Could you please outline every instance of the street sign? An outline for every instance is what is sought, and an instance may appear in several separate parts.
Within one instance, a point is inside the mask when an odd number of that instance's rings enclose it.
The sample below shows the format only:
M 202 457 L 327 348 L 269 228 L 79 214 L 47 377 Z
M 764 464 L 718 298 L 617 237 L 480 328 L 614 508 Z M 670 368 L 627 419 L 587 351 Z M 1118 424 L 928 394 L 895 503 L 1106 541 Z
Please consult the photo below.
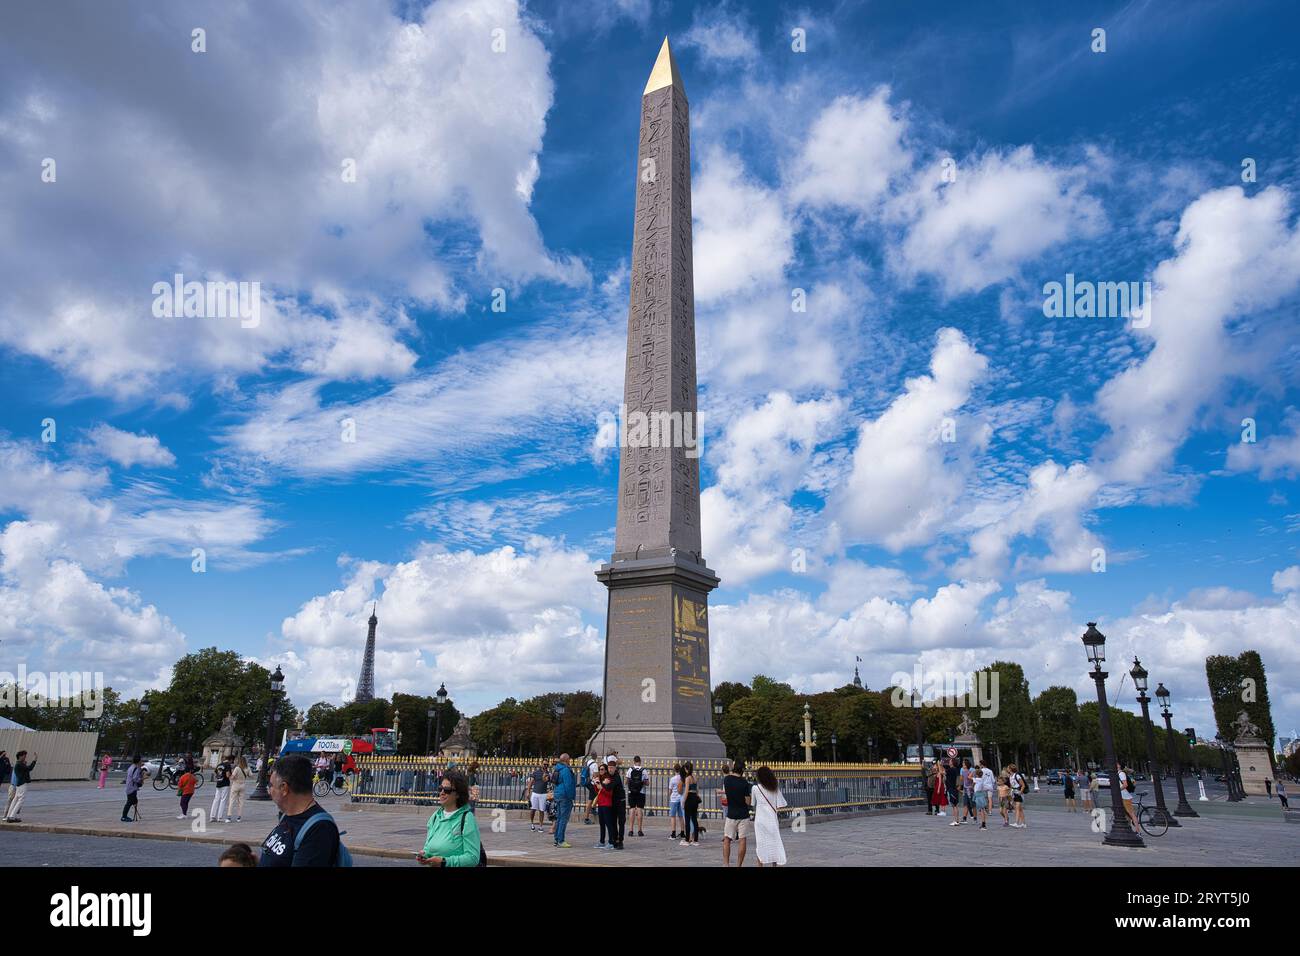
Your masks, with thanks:
M 947 757 L 954 758 L 958 756 L 958 750 L 954 747 L 949 747 L 947 750 Z

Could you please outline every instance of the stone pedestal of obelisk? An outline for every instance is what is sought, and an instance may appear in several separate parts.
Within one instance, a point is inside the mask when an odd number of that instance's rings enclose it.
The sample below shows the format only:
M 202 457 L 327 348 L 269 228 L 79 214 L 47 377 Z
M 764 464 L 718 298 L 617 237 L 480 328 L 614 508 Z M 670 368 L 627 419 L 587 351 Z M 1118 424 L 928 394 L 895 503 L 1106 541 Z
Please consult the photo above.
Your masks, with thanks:
M 609 591 L 602 723 L 588 745 L 602 756 L 617 749 L 626 763 L 631 758 L 723 758 L 726 751 L 712 724 L 707 595 L 720 581 L 700 557 L 699 432 L 697 416 L 688 103 L 666 38 L 642 97 L 637 172 L 624 402 L 620 417 L 620 459 L 615 546 L 611 560 L 596 575 Z

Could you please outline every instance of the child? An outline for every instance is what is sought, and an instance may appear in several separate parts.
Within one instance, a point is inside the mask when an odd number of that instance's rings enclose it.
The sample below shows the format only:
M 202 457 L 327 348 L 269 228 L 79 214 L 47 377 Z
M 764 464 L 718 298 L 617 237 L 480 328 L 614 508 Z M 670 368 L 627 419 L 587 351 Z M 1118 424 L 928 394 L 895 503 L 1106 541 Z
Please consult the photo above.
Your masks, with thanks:
M 258 867 L 258 860 L 247 843 L 236 843 L 221 854 L 218 865 L 223 868 L 228 867 Z
M 178 780 L 177 787 L 180 797 L 180 813 L 176 819 L 186 819 L 188 812 L 188 806 L 196 788 L 197 781 L 192 771 L 187 769 Z

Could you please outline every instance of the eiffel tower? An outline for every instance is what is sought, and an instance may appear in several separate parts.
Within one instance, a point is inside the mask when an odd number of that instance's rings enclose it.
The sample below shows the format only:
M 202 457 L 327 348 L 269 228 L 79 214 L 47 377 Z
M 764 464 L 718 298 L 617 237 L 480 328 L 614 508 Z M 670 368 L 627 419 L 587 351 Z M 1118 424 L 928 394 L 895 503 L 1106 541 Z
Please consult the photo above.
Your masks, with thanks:
M 374 607 L 369 620 L 368 636 L 355 698 L 355 702 L 369 702 L 375 699 L 374 685 L 374 661 L 377 620 Z

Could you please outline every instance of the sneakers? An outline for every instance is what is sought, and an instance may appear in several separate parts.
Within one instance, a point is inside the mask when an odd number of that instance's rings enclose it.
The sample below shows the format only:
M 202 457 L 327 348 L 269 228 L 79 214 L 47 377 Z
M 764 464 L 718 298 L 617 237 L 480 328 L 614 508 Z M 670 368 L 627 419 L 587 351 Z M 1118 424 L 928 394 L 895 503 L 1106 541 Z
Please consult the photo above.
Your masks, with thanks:
M 980 824 L 979 829 L 983 830 L 987 830 L 987 825 L 986 823 L 984 824 Z
M 602 842 L 595 845 L 594 848 L 599 850 L 603 850 L 608 848 L 608 844 Z
M 644 837 L 645 835 L 643 831 L 638 831 L 637 837 Z
M 186 814 L 182 813 L 177 815 L 176 819 L 181 820 L 186 819 Z
M 536 832 L 538 831 L 538 827 L 534 824 L 530 824 L 530 831 L 532 832 Z
M 132 822 L 131 818 L 123 816 L 120 822 L 128 823 Z M 5 822 L 14 822 L 6 818 Z
M 952 827 L 956 827 L 961 825 L 961 821 L 954 821 L 949 824 Z
M 693 845 L 687 840 L 684 839 L 680 841 L 680 846 L 688 846 Z
M 567 842 L 560 843 L 554 843 L 555 848 L 571 848 L 571 844 Z

